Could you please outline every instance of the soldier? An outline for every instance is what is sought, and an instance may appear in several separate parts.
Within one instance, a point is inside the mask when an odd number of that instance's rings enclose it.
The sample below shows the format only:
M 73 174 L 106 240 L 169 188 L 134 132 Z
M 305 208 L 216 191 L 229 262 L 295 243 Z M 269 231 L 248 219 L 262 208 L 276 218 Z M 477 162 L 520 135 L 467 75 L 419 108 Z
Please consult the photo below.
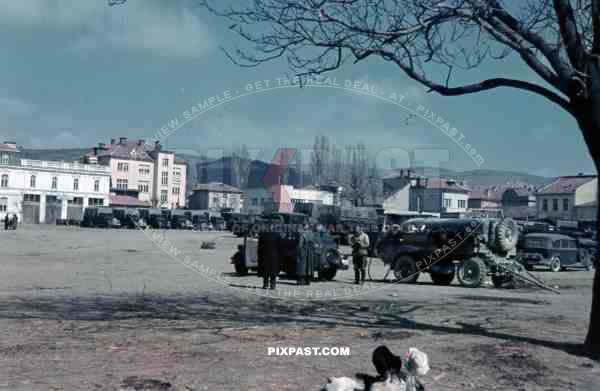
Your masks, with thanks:
M 296 272 L 297 270 L 297 285 L 309 285 L 313 275 L 312 271 L 313 245 L 312 236 L 308 225 L 304 225 L 299 233 L 299 242 L 298 246 Z
M 8 212 L 5 216 L 4 221 L 4 226 L 5 230 L 8 230 L 9 222 L 9 216 Z
M 259 266 L 262 272 L 263 282 L 263 289 L 276 289 L 277 276 L 280 270 L 279 259 L 279 243 L 280 235 L 277 229 L 282 227 L 274 224 L 268 227 L 268 229 L 261 231 L 259 241 Z
M 364 233 L 360 225 L 356 225 L 354 234 L 351 239 L 352 249 L 352 259 L 355 275 L 355 284 L 364 283 L 365 279 L 366 269 L 366 258 L 368 254 L 368 251 L 370 244 L 368 235 Z

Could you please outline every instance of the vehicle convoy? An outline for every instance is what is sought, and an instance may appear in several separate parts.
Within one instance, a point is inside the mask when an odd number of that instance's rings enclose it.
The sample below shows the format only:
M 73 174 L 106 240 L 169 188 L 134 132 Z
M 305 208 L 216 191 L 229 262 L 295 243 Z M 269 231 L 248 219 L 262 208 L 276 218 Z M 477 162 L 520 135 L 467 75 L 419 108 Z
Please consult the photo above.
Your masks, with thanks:
M 593 248 L 595 247 L 595 242 L 584 239 L 577 239 L 566 235 L 554 233 L 531 233 L 525 235 L 517 244 L 518 251 L 517 256 L 517 260 L 523 264 L 527 270 L 532 270 L 536 266 L 547 266 L 552 272 L 556 272 L 574 267 L 582 267 L 590 270 L 593 264 L 594 258 Z
M 191 211 L 183 210 L 173 210 L 171 213 L 171 227 L 175 229 L 185 229 L 190 230 L 194 228 L 194 225 L 192 221 L 193 217 Z
M 448 285 L 457 277 L 460 284 L 465 287 L 479 287 L 484 283 L 486 276 L 490 275 L 495 286 L 500 287 L 511 282 L 516 277 L 549 290 L 542 282 L 525 271 L 522 265 L 512 259 L 516 253 L 516 246 L 518 238 L 518 227 L 512 219 L 476 219 L 472 218 L 454 219 L 432 218 L 419 218 L 408 220 L 400 225 L 398 229 L 387 232 L 378 244 L 377 252 L 386 264 L 390 265 L 397 279 L 406 283 L 415 283 L 422 272 L 429 273 L 433 282 L 439 285 Z
M 300 228 L 309 223 L 309 217 L 303 214 L 277 212 L 263 216 L 260 229 L 264 232 L 275 223 L 280 237 L 278 241 L 278 250 L 281 255 L 280 259 L 281 271 L 295 278 L 301 231 Z M 334 280 L 337 270 L 348 268 L 347 263 L 344 263 L 336 242 L 327 232 L 314 233 L 311 244 L 314 248 L 314 257 L 313 261 L 314 269 L 318 275 L 319 279 Z M 261 253 L 258 248 L 262 246 L 263 235 L 258 235 L 258 239 L 248 232 L 244 237 L 244 242 L 239 248 L 239 256 L 233 257 L 232 262 L 237 273 L 243 275 L 251 271 L 256 271 L 260 274 L 259 266 Z

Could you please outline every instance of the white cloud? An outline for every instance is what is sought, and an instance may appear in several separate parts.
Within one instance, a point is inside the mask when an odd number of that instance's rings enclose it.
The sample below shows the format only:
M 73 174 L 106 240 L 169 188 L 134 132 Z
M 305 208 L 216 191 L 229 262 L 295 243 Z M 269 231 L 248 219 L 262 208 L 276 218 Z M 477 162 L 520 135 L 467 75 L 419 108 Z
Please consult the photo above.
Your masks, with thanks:
M 0 20 L 13 26 L 29 28 L 42 28 L 54 31 L 70 33 L 76 37 L 69 49 L 79 52 L 91 51 L 107 46 L 131 49 L 145 49 L 158 51 L 164 54 L 194 58 L 204 55 L 211 46 L 208 31 L 201 21 L 182 5 L 166 8 L 164 3 L 147 0 L 130 0 L 123 6 L 109 7 L 106 1 L 78 0 L 0 0 Z

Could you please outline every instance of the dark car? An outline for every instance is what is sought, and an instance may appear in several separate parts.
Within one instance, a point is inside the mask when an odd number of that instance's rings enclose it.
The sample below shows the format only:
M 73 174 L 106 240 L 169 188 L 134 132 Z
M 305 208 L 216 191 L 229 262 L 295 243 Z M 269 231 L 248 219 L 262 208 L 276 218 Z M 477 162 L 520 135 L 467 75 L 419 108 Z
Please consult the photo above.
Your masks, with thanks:
M 94 224 L 94 226 L 104 228 L 120 228 L 121 224 L 120 220 L 114 216 L 114 212 L 112 208 L 103 207 L 98 209 L 98 210 Z
M 554 272 L 565 270 L 570 267 L 583 267 L 590 268 L 592 263 L 591 254 L 581 245 L 577 239 L 567 235 L 550 233 L 531 233 L 525 235 L 519 242 L 517 258 L 527 269 L 531 270 L 536 266 L 545 266 Z
M 125 215 L 122 224 L 126 227 L 131 229 L 140 228 L 146 228 L 146 220 L 142 216 L 139 210 L 132 208 L 127 208 L 125 211 Z
M 98 213 L 98 208 L 94 208 L 88 207 L 89 208 L 85 208 L 82 218 L 81 225 L 83 227 L 95 227 L 96 222 Z
M 277 212 L 263 216 L 260 223 L 256 223 L 255 227 L 260 227 L 255 231 L 264 232 L 274 224 L 278 229 L 280 237 L 278 241 L 278 251 L 280 255 L 280 261 L 281 271 L 295 278 L 300 237 L 300 228 L 309 223 L 309 217 L 303 214 Z M 314 268 L 320 279 L 330 280 L 334 279 L 338 269 L 346 268 L 344 264 L 336 242 L 327 232 L 314 233 L 311 245 L 313 246 L 315 259 L 313 261 Z M 260 262 L 259 258 L 262 254 L 258 251 L 263 235 L 258 235 L 258 240 L 248 233 L 244 238 L 244 243 L 240 249 L 241 256 L 235 257 L 232 261 L 236 271 L 241 274 L 245 274 L 250 270 L 258 271 Z
M 159 209 L 150 209 L 148 212 L 148 216 L 147 223 L 151 228 L 158 229 L 165 229 L 169 227 L 167 218 L 163 212 Z
M 192 219 L 192 215 L 191 211 L 181 210 L 173 210 L 171 213 L 171 227 L 175 229 L 185 229 L 190 230 L 194 228 L 194 225 Z
M 385 234 L 378 244 L 377 252 L 384 262 L 392 268 L 397 279 L 406 283 L 416 282 L 421 272 L 429 273 L 433 282 L 439 285 L 449 285 L 457 274 L 460 284 L 466 287 L 478 287 L 483 283 L 486 276 L 490 275 L 499 282 L 504 275 L 496 259 L 507 259 L 514 249 L 518 236 L 518 228 L 516 223 L 509 219 L 502 220 L 496 219 L 479 220 L 471 218 L 453 219 L 431 218 L 420 218 L 409 220 Z
M 206 230 L 209 228 L 210 222 L 209 216 L 209 212 L 201 210 L 194 210 L 192 211 L 191 212 L 191 219 L 194 229 L 199 230 Z

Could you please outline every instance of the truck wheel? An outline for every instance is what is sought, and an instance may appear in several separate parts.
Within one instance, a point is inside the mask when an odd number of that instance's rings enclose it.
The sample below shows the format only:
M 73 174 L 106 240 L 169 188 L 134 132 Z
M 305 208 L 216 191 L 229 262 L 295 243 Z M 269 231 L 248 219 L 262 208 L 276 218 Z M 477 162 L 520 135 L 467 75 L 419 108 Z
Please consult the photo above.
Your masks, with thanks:
M 438 273 L 430 272 L 430 276 L 434 284 L 439 285 L 450 285 L 453 280 L 454 280 L 455 274 L 454 272 L 450 273 L 451 274 L 443 273 Z
M 329 268 L 323 269 L 318 271 L 318 275 L 319 279 L 322 279 L 328 281 L 332 281 L 335 277 L 337 272 L 336 268 L 331 267 Z
M 458 279 L 461 285 L 465 287 L 471 288 L 475 288 L 481 286 L 485 280 L 486 274 L 486 268 L 485 264 L 482 259 L 477 257 L 475 257 L 464 260 L 458 271 Z
M 234 266 L 237 274 L 244 276 L 248 274 L 248 268 L 240 263 L 236 263 Z
M 551 260 L 549 267 L 550 267 L 550 271 L 555 272 L 559 272 L 561 269 L 561 265 L 560 258 L 557 257 L 553 257 Z
M 402 283 L 415 283 L 419 276 L 419 271 L 414 258 L 410 256 L 406 255 L 402 255 L 395 259 L 394 266 L 394 273 L 397 280 Z

